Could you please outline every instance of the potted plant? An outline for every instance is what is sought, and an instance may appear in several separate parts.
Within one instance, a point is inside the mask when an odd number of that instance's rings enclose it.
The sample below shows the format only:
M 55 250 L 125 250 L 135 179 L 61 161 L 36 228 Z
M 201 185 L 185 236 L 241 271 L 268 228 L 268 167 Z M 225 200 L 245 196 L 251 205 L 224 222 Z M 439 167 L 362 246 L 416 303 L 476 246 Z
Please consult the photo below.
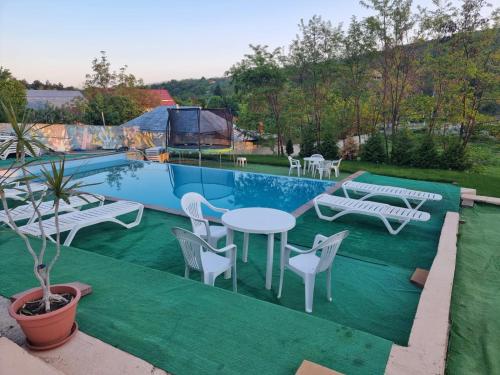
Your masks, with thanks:
M 9 313 L 20 325 L 27 338 L 28 344 L 31 348 L 41 350 L 50 349 L 58 346 L 69 340 L 77 332 L 77 326 L 75 320 L 77 305 L 81 295 L 80 290 L 70 285 L 51 285 L 50 275 L 61 253 L 59 222 L 59 208 L 62 200 L 68 203 L 70 196 L 79 195 L 84 198 L 77 190 L 84 185 L 72 181 L 72 177 L 64 176 L 64 159 L 50 162 L 50 168 L 41 168 L 46 189 L 40 198 L 32 189 L 34 176 L 28 170 L 29 162 L 26 162 L 26 150 L 31 152 L 37 147 L 42 149 L 46 147 L 33 135 L 34 124 L 28 124 L 24 115 L 22 121 L 18 123 L 14 109 L 0 101 L 1 106 L 13 129 L 15 136 L 5 144 L 0 147 L 0 153 L 9 146 L 16 145 L 16 160 L 3 174 L 0 178 L 0 198 L 7 217 L 8 224 L 24 242 L 27 251 L 33 259 L 33 272 L 40 285 L 39 287 L 25 292 L 14 301 L 9 308 Z M 26 203 L 32 205 L 35 219 L 39 224 L 41 235 L 41 241 L 34 241 L 28 236 L 20 231 L 12 216 L 6 194 L 7 189 L 22 189 L 26 196 Z M 56 229 L 55 244 L 55 252 L 51 253 L 47 247 L 47 241 L 41 221 L 43 215 L 39 208 L 39 204 L 44 196 L 50 196 L 54 204 L 52 212 L 54 216 Z

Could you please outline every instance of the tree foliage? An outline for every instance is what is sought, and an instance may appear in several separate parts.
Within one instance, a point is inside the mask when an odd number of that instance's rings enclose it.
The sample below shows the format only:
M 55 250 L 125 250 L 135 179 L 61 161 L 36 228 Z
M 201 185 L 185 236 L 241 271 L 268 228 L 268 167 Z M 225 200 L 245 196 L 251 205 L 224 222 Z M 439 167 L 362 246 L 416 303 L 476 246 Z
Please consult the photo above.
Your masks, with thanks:
M 386 161 L 386 152 L 384 146 L 383 139 L 380 132 L 374 132 L 363 146 L 362 149 L 361 156 L 362 160 L 370 162 L 378 163 L 382 163 Z
M 11 106 L 16 116 L 20 117 L 22 113 L 23 113 L 27 103 L 26 94 L 26 90 L 22 82 L 19 81 L 14 78 L 9 70 L 0 66 L 0 99 L 7 105 Z M 0 111 L 0 122 L 7 122 L 5 111 Z
M 270 117 L 277 133 L 278 153 L 281 156 L 284 152 L 283 129 L 282 118 L 284 94 L 287 80 L 282 68 L 282 57 L 281 50 L 268 51 L 268 47 L 259 45 L 256 46 L 250 45 L 252 53 L 246 55 L 242 61 L 234 65 L 227 73 L 230 76 L 235 88 L 236 93 L 244 96 L 246 100 L 251 101 L 255 105 L 261 104 L 267 111 L 263 114 Z

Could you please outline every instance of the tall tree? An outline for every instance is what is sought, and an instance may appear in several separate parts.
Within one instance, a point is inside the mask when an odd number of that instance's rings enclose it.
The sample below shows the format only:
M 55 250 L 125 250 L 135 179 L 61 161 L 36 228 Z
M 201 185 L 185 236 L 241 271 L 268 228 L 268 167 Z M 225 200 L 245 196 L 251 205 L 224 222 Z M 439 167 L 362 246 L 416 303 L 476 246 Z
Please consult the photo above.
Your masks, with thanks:
M 483 116 L 480 112 L 481 106 L 491 93 L 500 86 L 500 53 L 498 49 L 500 42 L 500 35 L 498 9 L 492 13 L 492 18 L 485 17 L 481 14 L 489 4 L 484 0 L 463 0 L 460 8 L 454 7 L 450 3 L 434 0 L 434 10 L 422 9 L 422 28 L 428 31 L 429 37 L 434 39 L 433 46 L 435 52 L 429 58 L 429 65 L 436 68 L 431 70 L 434 86 L 445 87 L 442 91 L 437 90 L 440 100 L 434 104 L 434 109 L 436 116 L 443 115 L 443 101 L 453 107 L 453 111 L 447 112 L 448 121 L 456 121 L 460 126 L 459 135 L 462 148 L 466 147 L 478 124 Z
M 309 112 L 310 119 L 315 128 L 316 142 L 321 143 L 321 131 L 323 118 L 324 114 L 332 88 L 331 86 L 335 71 L 332 69 L 334 57 L 338 56 L 339 52 L 340 43 L 342 39 L 342 32 L 340 27 L 333 27 L 329 21 L 325 21 L 319 16 L 315 16 L 306 23 L 302 19 L 299 25 L 300 33 L 292 43 L 290 47 L 290 52 L 288 59 L 295 81 L 303 90 Z
M 268 46 L 250 45 L 252 53 L 246 55 L 242 61 L 234 65 L 227 73 L 230 76 L 235 88 L 236 93 L 243 95 L 248 100 L 256 104 L 259 102 L 264 103 L 267 108 L 268 113 L 272 119 L 277 132 L 278 154 L 283 155 L 284 151 L 282 114 L 283 108 L 283 94 L 286 84 L 286 77 L 283 71 L 282 63 L 283 59 L 281 50 L 268 51 Z
M 411 11 L 412 0 L 362 0 L 361 4 L 375 12 L 374 16 L 369 17 L 367 21 L 372 29 L 376 33 L 378 41 L 378 47 L 381 51 L 379 64 L 382 76 L 382 113 L 387 156 L 388 152 L 387 128 L 390 123 L 393 135 L 397 132 L 401 116 L 402 102 L 408 94 L 410 88 L 411 76 L 415 70 L 416 47 L 412 44 L 416 41 L 414 33 L 415 17 Z
M 343 50 L 343 67 L 347 70 L 348 84 L 349 91 L 354 103 L 354 126 L 358 135 L 360 144 L 362 131 L 361 126 L 361 97 L 365 94 L 370 75 L 370 65 L 373 58 L 372 54 L 375 49 L 375 36 L 371 29 L 366 21 L 359 21 L 353 16 L 346 35 L 342 40 Z M 341 78 L 344 79 L 344 74 Z

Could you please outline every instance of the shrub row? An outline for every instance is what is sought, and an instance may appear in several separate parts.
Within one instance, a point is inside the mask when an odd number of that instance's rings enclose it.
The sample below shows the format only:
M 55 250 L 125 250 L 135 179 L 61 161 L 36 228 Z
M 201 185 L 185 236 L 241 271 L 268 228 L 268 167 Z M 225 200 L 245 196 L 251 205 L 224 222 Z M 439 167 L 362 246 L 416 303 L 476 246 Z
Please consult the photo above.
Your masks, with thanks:
M 383 136 L 379 133 L 374 133 L 363 146 L 361 150 L 361 157 L 363 161 L 378 163 L 390 163 L 395 165 L 416 167 L 421 168 L 438 168 L 458 170 L 464 170 L 471 167 L 471 163 L 467 151 L 462 145 L 457 138 L 452 138 L 446 139 L 443 150 L 439 152 L 433 136 L 429 135 L 425 135 L 420 138 L 416 138 L 409 130 L 400 130 L 392 139 L 392 147 L 390 153 L 386 152 Z

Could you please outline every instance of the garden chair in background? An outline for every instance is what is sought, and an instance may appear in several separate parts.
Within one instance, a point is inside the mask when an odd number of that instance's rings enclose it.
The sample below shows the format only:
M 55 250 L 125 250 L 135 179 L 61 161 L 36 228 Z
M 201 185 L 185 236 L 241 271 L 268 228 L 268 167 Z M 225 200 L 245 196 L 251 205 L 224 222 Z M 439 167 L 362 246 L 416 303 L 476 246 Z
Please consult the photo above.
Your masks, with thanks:
M 293 170 L 296 169 L 298 177 L 300 177 L 301 166 L 300 161 L 300 160 L 292 158 L 289 154 L 288 158 L 290 166 L 289 169 L 289 176 L 290 176 Z
M 210 209 L 217 212 L 224 213 L 228 211 L 227 209 L 215 207 L 211 204 L 201 195 L 195 192 L 191 192 L 183 195 L 181 199 L 181 206 L 184 212 L 190 219 L 192 225 L 192 229 L 194 233 L 207 241 L 212 247 L 217 247 L 217 244 L 220 239 L 226 237 L 227 233 L 227 228 L 219 225 L 209 225 L 209 221 L 204 218 L 202 211 L 202 205 L 204 205 Z
M 331 176 L 331 171 L 333 167 L 333 161 L 325 160 L 321 160 L 315 165 L 314 166 L 313 173 L 313 177 L 315 177 L 317 171 L 319 175 L 320 180 L 321 179 L 325 176 L 328 178 L 332 177 Z
M 214 286 L 215 280 L 219 275 L 232 268 L 233 291 L 237 292 L 236 255 L 236 245 L 232 244 L 220 249 L 216 249 L 207 242 L 195 234 L 187 230 L 175 227 L 171 230 L 177 239 L 180 245 L 185 261 L 185 277 L 189 279 L 189 271 L 193 269 L 201 273 L 203 282 L 207 285 Z M 225 257 L 226 253 L 229 253 L 230 257 Z
M 278 298 L 281 298 L 285 268 L 299 275 L 303 279 L 305 288 L 305 312 L 312 313 L 315 279 L 318 273 L 326 272 L 327 278 L 327 297 L 328 301 L 332 301 L 331 288 L 331 276 L 333 261 L 342 242 L 348 235 L 349 231 L 343 231 L 329 237 L 318 234 L 315 237 L 313 247 L 307 250 L 302 250 L 288 244 L 285 247 L 285 252 L 282 256 L 281 262 L 280 281 L 279 285 Z M 293 257 L 289 257 L 292 252 L 300 254 Z
M 332 168 L 334 171 L 336 179 L 338 177 L 339 177 L 340 170 L 340 166 L 342 159 L 342 158 L 339 159 L 332 162 Z

